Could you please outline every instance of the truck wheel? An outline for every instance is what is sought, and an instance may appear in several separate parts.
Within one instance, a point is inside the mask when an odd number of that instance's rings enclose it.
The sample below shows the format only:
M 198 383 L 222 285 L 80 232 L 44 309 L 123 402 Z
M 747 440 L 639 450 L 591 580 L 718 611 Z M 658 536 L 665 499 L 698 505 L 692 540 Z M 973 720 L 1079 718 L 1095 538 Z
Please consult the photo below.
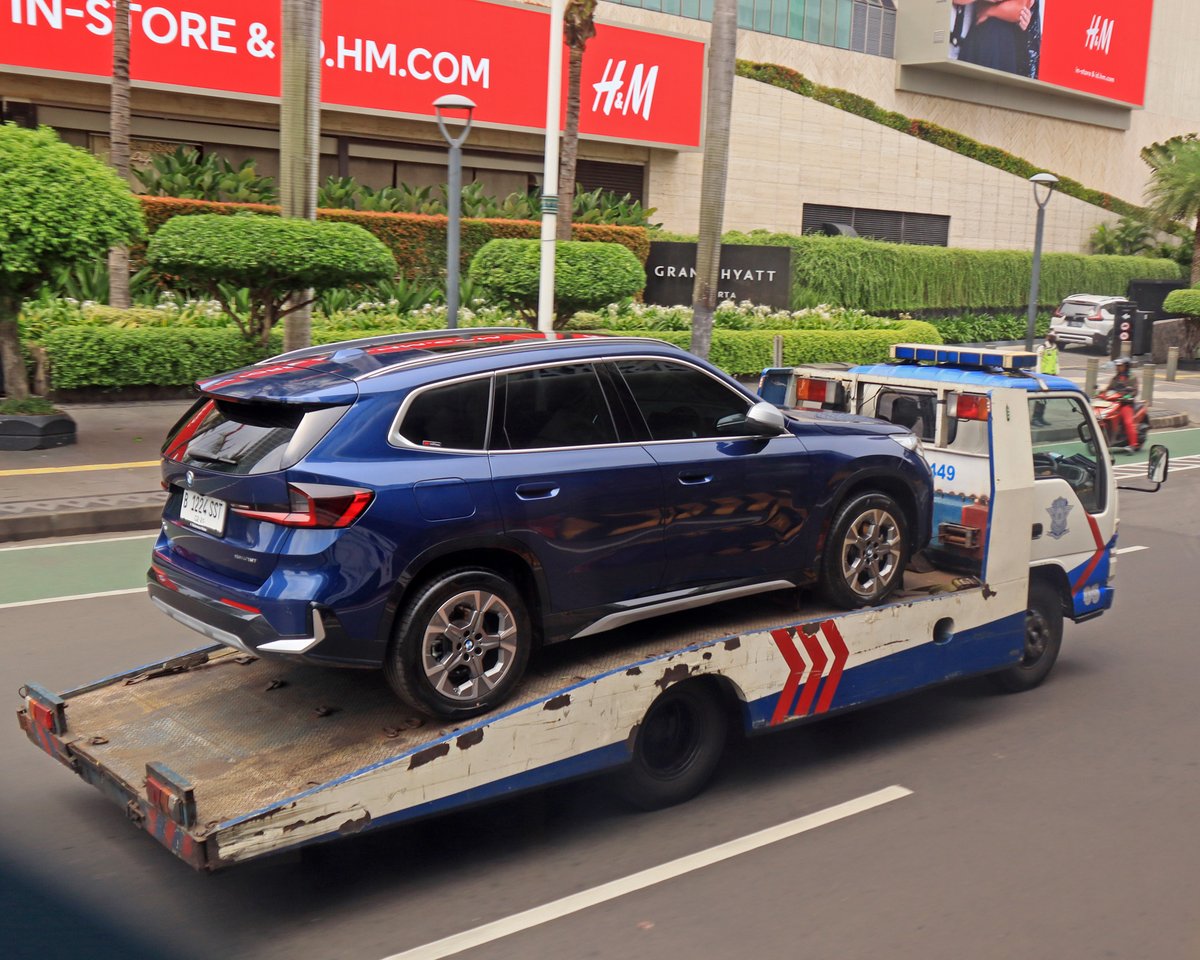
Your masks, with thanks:
M 1004 692 L 1021 692 L 1034 688 L 1044 681 L 1053 667 L 1061 647 L 1063 624 L 1063 613 L 1061 600 L 1057 590 L 1043 580 L 1033 580 L 1030 584 L 1025 620 L 1025 643 L 1023 655 L 1020 661 L 993 675 L 994 682 Z
M 823 595 L 834 605 L 848 609 L 879 604 L 901 585 L 910 550 L 906 519 L 903 512 L 892 498 L 882 493 L 874 492 L 857 495 L 839 509 L 833 522 L 823 555 L 821 580 Z
M 724 748 L 727 732 L 725 717 L 715 691 L 707 685 L 693 681 L 673 685 L 652 703 L 637 730 L 630 764 L 615 775 L 614 785 L 618 793 L 630 804 L 646 810 L 659 809 L 686 801 L 701 791 L 714 774 Z
M 498 574 L 485 569 L 463 568 L 446 572 L 420 587 L 400 617 L 384 665 L 386 678 L 399 697 L 411 706 L 441 719 L 462 719 L 490 711 L 508 698 L 517 686 L 527 665 L 532 645 L 532 629 L 526 605 L 519 590 Z

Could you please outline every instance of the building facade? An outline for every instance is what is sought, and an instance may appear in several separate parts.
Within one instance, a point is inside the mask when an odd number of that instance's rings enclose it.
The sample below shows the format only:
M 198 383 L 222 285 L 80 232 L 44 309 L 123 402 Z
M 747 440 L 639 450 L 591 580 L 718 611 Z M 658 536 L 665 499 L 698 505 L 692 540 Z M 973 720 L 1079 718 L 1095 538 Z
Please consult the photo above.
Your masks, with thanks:
M 1140 205 L 1148 171 L 1137 154 L 1147 144 L 1200 129 L 1200 63 L 1192 50 L 1200 31 L 1200 6 L 1192 0 L 1033 0 L 1023 38 L 1038 34 L 1042 54 L 1025 53 L 1020 68 L 961 64 L 971 43 L 962 36 L 963 7 L 984 35 L 982 11 L 1001 7 L 990 0 L 739 0 L 738 58 L 790 68 L 815 82 L 871 99 L 883 109 L 953 130 L 1095 189 Z M 464 182 L 479 181 L 493 196 L 526 190 L 541 180 L 543 142 L 536 116 L 544 114 L 545 5 L 513 0 L 443 0 L 437 5 L 354 4 L 365 40 L 329 20 L 353 9 L 326 5 L 320 176 L 351 176 L 371 186 L 432 186 L 446 181 L 446 149 L 431 114 L 394 93 L 426 79 L 415 98 L 457 92 L 480 99 L 464 158 Z M 725 227 L 798 233 L 828 223 L 851 224 L 861 235 L 972 248 L 1028 248 L 1035 210 L 1031 187 L 1019 176 L 790 90 L 739 76 L 735 84 Z M 627 0 L 600 3 L 601 32 L 585 54 L 584 110 L 611 124 L 584 131 L 579 174 L 581 185 L 630 193 L 657 211 L 653 218 L 678 233 L 697 230 L 702 157 L 703 55 L 712 0 Z M 278 106 L 269 79 L 278 66 L 267 0 L 181 2 L 143 9 L 134 25 L 134 160 L 189 144 L 239 162 L 253 158 L 260 173 L 278 173 Z M 69 141 L 102 154 L 107 150 L 108 88 L 104 73 L 106 0 L 15 0 L 0 17 L 0 94 L 6 119 L 51 124 Z M 1047 209 L 1046 250 L 1083 251 L 1092 229 L 1116 216 L 1100 206 L 1059 194 Z M 1073 43 L 1089 57 L 1122 55 L 1120 72 L 1073 66 Z M 460 47 L 407 44 L 404 37 L 461 36 Z M 653 122 L 654 133 L 641 132 L 638 114 Z M 1079 28 L 1069 17 L 1092 18 Z

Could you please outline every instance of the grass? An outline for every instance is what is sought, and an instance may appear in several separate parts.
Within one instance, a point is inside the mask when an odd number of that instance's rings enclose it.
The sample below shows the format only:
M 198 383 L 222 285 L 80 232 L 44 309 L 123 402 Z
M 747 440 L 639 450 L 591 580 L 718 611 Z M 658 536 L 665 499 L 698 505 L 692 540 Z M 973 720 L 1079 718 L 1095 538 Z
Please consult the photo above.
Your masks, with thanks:
M 38 396 L 31 396 L 22 400 L 8 399 L 0 402 L 0 415 L 47 415 L 59 412 L 52 402 L 44 397 Z

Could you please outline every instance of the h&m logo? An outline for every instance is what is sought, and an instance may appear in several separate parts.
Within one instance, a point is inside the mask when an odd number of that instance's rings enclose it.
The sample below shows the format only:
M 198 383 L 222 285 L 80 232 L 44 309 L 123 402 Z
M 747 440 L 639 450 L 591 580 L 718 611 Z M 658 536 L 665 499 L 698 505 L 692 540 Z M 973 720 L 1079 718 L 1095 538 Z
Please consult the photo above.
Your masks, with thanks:
M 596 94 L 592 110 L 608 116 L 615 110 L 623 115 L 628 115 L 632 111 L 635 115 L 639 114 L 649 122 L 659 68 L 657 64 L 647 68 L 645 64 L 637 64 L 632 70 L 626 90 L 625 71 L 628 61 L 609 58 L 604 69 L 602 80 L 592 84 Z
M 1090 26 L 1086 32 L 1085 48 L 1089 50 L 1098 50 L 1108 55 L 1115 26 L 1115 20 L 1111 18 L 1104 18 L 1097 14 L 1092 17 Z

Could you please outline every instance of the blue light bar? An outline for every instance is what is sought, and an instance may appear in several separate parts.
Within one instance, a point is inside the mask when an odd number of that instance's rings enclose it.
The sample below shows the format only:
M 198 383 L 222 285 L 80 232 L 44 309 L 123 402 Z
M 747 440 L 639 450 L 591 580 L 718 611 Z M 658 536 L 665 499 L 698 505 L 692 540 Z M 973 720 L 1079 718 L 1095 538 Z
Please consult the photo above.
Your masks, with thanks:
M 1018 350 L 968 348 L 937 346 L 925 344 L 894 344 L 891 349 L 893 359 L 913 362 L 932 363 L 960 367 L 985 368 L 999 368 L 1007 370 L 1019 370 L 1036 368 L 1037 362 L 1037 353 Z

